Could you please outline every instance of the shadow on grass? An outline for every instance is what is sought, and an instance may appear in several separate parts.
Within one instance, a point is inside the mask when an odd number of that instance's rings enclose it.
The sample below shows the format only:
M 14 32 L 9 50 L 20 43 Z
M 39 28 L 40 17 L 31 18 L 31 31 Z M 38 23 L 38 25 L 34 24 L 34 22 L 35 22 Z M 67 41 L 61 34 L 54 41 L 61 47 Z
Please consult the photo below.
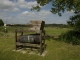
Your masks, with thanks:
M 47 35 L 46 39 L 48 40 L 52 39 L 57 41 L 61 41 L 74 45 L 80 45 L 80 32 L 73 30 L 69 31 L 67 31 L 67 32 L 57 36 L 56 37 L 54 36 Z

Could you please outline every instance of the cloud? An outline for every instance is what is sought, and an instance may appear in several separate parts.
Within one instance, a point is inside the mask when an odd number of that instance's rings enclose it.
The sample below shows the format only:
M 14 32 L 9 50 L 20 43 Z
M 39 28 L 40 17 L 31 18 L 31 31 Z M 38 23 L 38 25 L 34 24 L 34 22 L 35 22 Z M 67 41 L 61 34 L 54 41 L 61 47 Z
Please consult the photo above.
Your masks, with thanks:
M 33 11 L 25 11 L 17 15 L 13 16 L 8 15 L 6 12 L 0 12 L 0 18 L 3 19 L 4 22 L 6 23 L 7 20 L 7 24 L 26 24 L 29 23 L 30 20 L 44 20 L 47 21 L 47 16 L 49 16 L 50 14 L 49 11 L 46 10 L 43 10 L 39 12 L 33 12 Z M 41 15 L 41 14 L 43 14 Z M 44 15 L 44 14 L 46 14 Z M 44 11 L 45 11 L 45 12 Z M 44 12 L 44 13 L 43 13 Z
M 9 0 L 0 0 L 0 10 L 8 11 L 13 12 L 19 11 L 19 8 L 16 7 L 15 3 Z
M 40 15 L 46 16 L 51 14 L 51 12 L 46 10 L 43 10 L 39 12 L 39 16 Z
M 0 0 L 0 9 L 7 9 L 13 7 L 14 5 L 11 1 L 7 0 Z
M 37 2 L 35 1 L 31 1 L 19 0 L 15 1 L 17 0 L 0 0 L 0 10 L 8 11 L 12 12 L 21 11 L 19 10 L 23 8 L 30 9 L 32 8 L 32 6 L 36 6 L 37 4 Z
M 29 23 L 30 20 L 43 20 L 47 23 L 66 23 L 66 19 L 68 19 L 70 15 L 66 14 L 68 15 L 63 15 L 63 17 L 60 17 L 56 15 L 52 15 L 49 11 L 45 10 L 43 10 L 39 12 L 35 12 L 26 10 L 26 11 L 21 12 L 21 13 L 14 16 L 11 16 L 9 15 L 5 12 L 0 12 L 0 18 L 3 19 L 4 22 L 6 23 L 7 20 L 7 23 L 12 24 L 25 24 Z
M 12 8 L 14 7 L 8 9 L 4 9 L 4 11 L 12 12 L 16 12 L 21 10 L 20 9 L 16 7 Z
M 29 13 L 28 11 L 25 11 L 20 14 L 25 15 Z
M 18 18 L 17 20 L 19 20 L 20 22 L 17 23 L 23 23 L 23 22 L 26 23 L 29 22 L 30 20 L 46 20 L 48 16 L 51 14 L 49 11 L 46 10 L 43 10 L 39 12 L 33 12 L 33 11 L 25 11 L 21 13 L 17 16 Z M 22 21 L 22 22 L 21 22 Z
M 33 12 L 25 11 L 20 14 L 19 15 L 20 17 L 24 17 L 26 20 L 26 18 L 30 18 L 34 17 L 35 19 L 36 15 L 36 12 Z
M 9 17 L 7 13 L 3 12 L 0 12 L 0 20 L 1 18 L 4 22 L 5 24 L 6 22 L 6 21 Z
M 37 4 L 37 2 L 36 1 L 32 1 L 28 2 L 24 0 L 18 0 L 17 5 L 21 8 L 28 8 L 29 9 L 33 7 L 31 6 L 36 6 Z
M 32 15 L 43 16 L 47 16 L 51 14 L 51 12 L 46 10 L 42 10 L 39 12 L 34 12 L 30 11 L 29 13 L 29 11 L 25 11 L 20 14 L 24 15 Z

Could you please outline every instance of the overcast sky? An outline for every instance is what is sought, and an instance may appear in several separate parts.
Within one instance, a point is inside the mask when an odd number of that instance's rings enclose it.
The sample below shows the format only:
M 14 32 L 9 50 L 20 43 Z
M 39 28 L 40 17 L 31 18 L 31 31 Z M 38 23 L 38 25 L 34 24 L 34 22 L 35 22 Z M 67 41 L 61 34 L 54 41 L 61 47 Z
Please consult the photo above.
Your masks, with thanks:
M 0 19 L 1 19 L 5 22 L 3 23 L 12 24 L 25 24 L 29 23 L 30 20 L 43 20 L 47 23 L 55 23 L 59 24 L 57 23 L 61 24 L 65 24 L 66 22 L 69 18 L 71 16 L 75 13 L 72 12 L 74 11 L 68 12 L 63 13 L 61 17 L 60 18 L 57 14 L 53 14 L 49 11 L 51 7 L 51 5 L 49 4 L 43 7 L 40 8 L 42 8 L 40 12 L 32 11 L 30 10 L 32 6 L 36 6 L 37 4 L 38 3 L 34 0 L 0 0 Z

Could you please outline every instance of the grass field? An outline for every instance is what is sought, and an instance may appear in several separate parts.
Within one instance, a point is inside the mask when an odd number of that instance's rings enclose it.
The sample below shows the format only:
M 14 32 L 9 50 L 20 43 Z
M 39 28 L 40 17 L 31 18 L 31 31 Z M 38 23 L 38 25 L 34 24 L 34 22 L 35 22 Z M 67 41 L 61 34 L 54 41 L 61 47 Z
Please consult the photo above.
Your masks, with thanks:
M 68 44 L 64 42 L 57 41 L 53 39 L 49 38 L 51 39 L 46 39 L 46 43 L 47 45 L 46 50 L 47 52 L 45 56 L 43 57 L 36 54 L 29 54 L 28 52 L 24 54 L 20 52 L 13 51 L 15 48 L 15 46 L 14 34 L 15 26 L 14 28 L 12 27 L 8 27 L 7 30 L 8 28 L 8 33 L 0 32 L 0 60 L 80 60 L 80 45 L 76 45 Z M 46 29 L 45 27 L 46 33 L 47 34 L 53 34 L 51 35 L 55 34 L 59 34 L 64 33 L 70 29 L 66 29 L 62 28 L 64 29 L 60 28 L 56 28 L 48 27 Z M 28 28 L 24 28 L 22 29 L 26 29 Z M 28 51 L 27 49 L 26 51 Z

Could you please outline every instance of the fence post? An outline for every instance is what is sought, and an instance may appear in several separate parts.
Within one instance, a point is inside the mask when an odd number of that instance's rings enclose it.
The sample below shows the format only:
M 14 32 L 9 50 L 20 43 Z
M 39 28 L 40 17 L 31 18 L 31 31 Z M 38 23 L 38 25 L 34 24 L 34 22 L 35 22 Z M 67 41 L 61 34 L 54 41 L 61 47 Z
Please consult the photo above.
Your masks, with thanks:
M 42 30 L 40 30 L 40 56 L 42 53 Z
M 23 29 L 21 29 L 21 35 L 23 35 Z

